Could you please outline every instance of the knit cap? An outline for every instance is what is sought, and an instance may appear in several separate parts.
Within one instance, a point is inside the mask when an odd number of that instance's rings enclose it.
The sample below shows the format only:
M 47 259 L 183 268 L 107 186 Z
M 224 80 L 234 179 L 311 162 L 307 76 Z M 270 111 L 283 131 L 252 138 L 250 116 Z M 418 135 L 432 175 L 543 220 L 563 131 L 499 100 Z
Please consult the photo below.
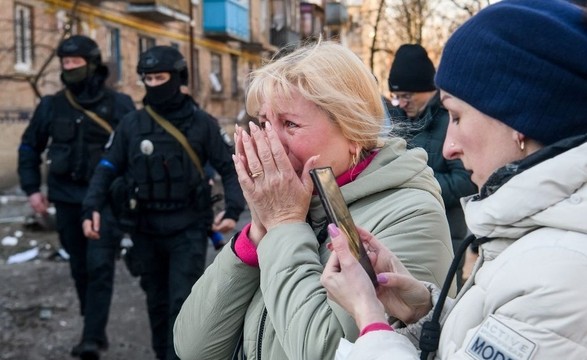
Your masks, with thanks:
M 434 82 L 435 69 L 433 63 L 429 58 L 426 50 L 421 46 L 417 44 L 404 44 L 399 47 L 397 51 L 389 73 L 388 83 L 390 92 L 402 91 L 405 92 L 426 92 L 436 90 Z
M 482 10 L 458 28 L 445 45 L 435 80 L 439 88 L 464 101 L 483 113 L 504 123 L 530 138 L 547 145 L 568 137 L 587 133 L 587 18 L 579 7 L 560 0 L 503 0 Z

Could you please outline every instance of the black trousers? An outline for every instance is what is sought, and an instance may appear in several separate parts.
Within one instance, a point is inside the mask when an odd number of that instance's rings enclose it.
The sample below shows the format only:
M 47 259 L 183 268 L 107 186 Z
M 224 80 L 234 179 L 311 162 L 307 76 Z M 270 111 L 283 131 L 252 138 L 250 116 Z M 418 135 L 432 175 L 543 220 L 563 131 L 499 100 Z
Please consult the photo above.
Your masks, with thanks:
M 109 209 L 105 209 L 101 215 L 101 236 L 99 240 L 89 240 L 83 234 L 81 223 L 81 205 L 56 202 L 56 224 L 61 244 L 70 256 L 69 264 L 71 273 L 75 286 L 80 305 L 80 311 L 84 319 L 84 327 L 81 340 L 91 340 L 102 344 L 107 341 L 106 330 L 112 297 L 116 255 L 119 250 L 122 234 L 118 229 L 115 221 Z
M 140 285 L 146 294 L 148 313 L 151 327 L 152 345 L 158 359 L 163 360 L 172 360 L 179 359 L 175 353 L 173 343 L 173 325 L 183 303 L 188 296 L 193 285 L 204 272 L 206 261 L 207 245 L 207 228 L 197 223 L 178 233 L 170 236 L 160 235 L 156 236 L 139 232 L 132 235 L 132 239 L 134 244 L 130 251 L 130 258 L 129 265 L 134 269 L 130 270 L 140 276 Z

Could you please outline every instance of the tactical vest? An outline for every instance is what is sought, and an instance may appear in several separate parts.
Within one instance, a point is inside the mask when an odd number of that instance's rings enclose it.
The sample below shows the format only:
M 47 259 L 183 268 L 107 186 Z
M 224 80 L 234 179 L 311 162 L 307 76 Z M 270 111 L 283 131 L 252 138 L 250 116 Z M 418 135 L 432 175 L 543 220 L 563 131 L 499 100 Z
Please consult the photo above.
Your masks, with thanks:
M 63 92 L 60 92 L 53 97 L 53 116 L 51 124 L 51 143 L 48 148 L 49 172 L 59 176 L 69 176 L 72 180 L 80 182 L 89 182 L 95 168 L 102 154 L 110 135 L 107 131 L 80 111 L 74 109 L 67 100 Z M 102 118 L 112 124 L 113 102 L 113 97 L 106 94 L 99 105 L 90 109 Z
M 200 175 L 189 156 L 177 140 L 154 122 L 144 109 L 138 112 L 138 128 L 130 141 L 129 158 L 133 187 L 133 193 L 141 209 L 161 211 L 177 211 L 188 207 L 197 210 L 206 210 L 210 208 L 210 186 Z M 197 129 L 193 121 L 188 121 L 185 127 L 180 129 L 198 154 L 197 144 L 198 140 L 194 136 Z

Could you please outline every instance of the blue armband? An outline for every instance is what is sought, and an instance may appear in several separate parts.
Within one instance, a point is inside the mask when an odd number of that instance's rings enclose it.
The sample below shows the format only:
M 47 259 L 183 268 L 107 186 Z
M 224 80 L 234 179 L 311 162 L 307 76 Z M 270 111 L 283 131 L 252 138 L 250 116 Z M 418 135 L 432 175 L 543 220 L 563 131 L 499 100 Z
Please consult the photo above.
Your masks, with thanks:
M 98 166 L 102 166 L 110 169 L 116 172 L 116 168 L 112 163 L 105 159 L 101 159 L 101 160 L 98 165 Z
M 19 147 L 19 151 L 34 151 L 33 147 L 27 144 L 21 144 Z

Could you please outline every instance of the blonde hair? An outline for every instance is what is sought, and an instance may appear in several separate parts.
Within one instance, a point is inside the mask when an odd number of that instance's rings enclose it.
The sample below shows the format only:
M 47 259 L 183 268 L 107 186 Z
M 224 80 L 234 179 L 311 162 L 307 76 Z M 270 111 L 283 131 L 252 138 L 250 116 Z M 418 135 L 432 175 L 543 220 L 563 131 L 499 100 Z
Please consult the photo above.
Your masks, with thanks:
M 296 91 L 305 99 L 312 102 L 327 115 L 341 129 L 343 136 L 359 145 L 364 151 L 383 146 L 383 140 L 380 136 L 385 115 L 384 105 L 375 78 L 364 63 L 352 52 L 340 44 L 328 41 L 323 41 L 313 44 L 303 46 L 284 56 L 273 60 L 266 65 L 252 72 L 246 98 L 246 110 L 252 116 L 257 116 L 263 103 L 268 102 L 272 110 L 277 113 L 281 110 L 278 100 L 286 103 Z

